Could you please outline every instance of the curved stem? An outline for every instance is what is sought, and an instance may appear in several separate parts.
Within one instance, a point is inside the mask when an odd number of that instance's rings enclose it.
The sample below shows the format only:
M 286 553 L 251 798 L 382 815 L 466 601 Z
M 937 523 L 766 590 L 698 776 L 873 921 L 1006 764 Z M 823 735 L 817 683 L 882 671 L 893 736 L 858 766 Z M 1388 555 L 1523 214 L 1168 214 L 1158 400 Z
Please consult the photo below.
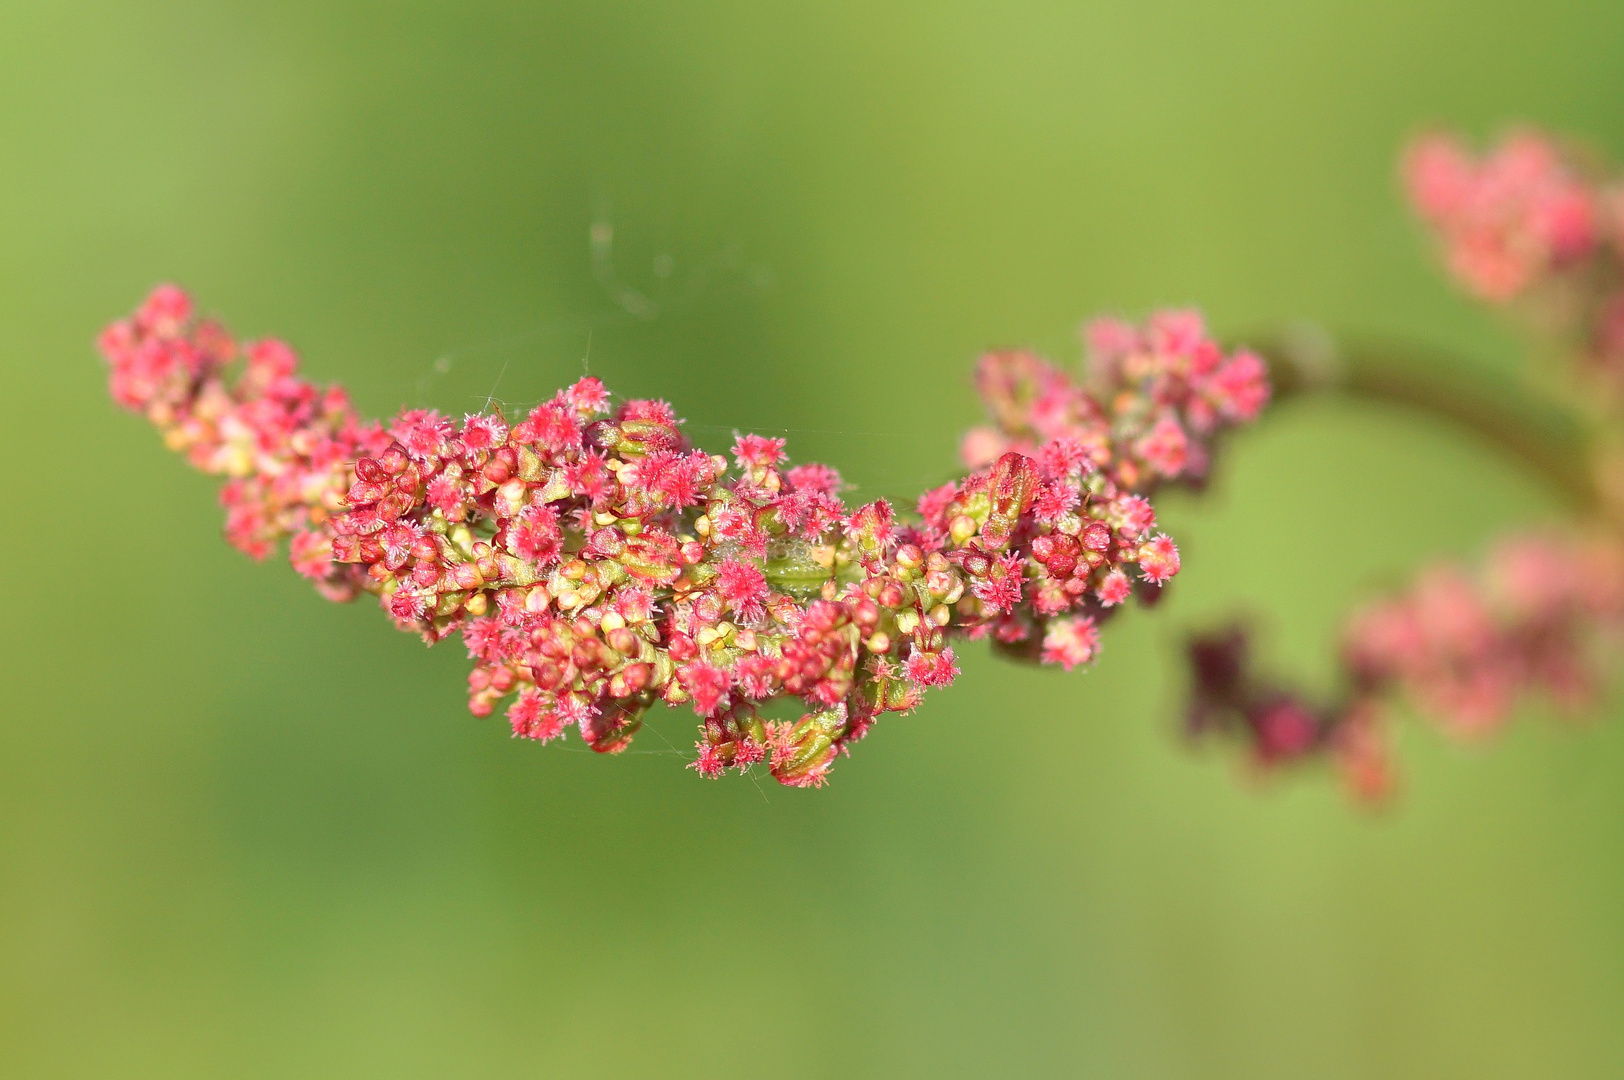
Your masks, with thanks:
M 1577 510 L 1594 511 L 1601 501 L 1591 466 L 1589 438 L 1575 413 L 1534 389 L 1435 349 L 1373 339 L 1333 342 L 1319 333 L 1282 335 L 1256 351 L 1268 362 L 1277 402 L 1310 398 L 1319 393 L 1332 393 L 1399 406 L 1448 421 L 1465 430 L 1541 478 Z

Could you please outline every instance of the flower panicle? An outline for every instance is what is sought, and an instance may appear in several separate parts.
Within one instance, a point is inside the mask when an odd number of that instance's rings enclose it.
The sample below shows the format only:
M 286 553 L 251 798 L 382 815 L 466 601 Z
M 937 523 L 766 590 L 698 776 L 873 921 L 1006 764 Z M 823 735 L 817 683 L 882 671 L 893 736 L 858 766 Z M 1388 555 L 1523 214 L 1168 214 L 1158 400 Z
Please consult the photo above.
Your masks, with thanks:
M 238 346 L 217 323 L 196 319 L 186 293 L 167 285 L 101 336 L 115 399 L 149 418 L 200 469 L 226 477 L 227 539 L 258 558 L 288 539 L 292 564 L 333 600 L 372 594 L 397 626 L 434 643 L 460 633 L 471 659 L 469 710 L 484 717 L 503 707 L 514 736 L 546 742 L 573 730 L 596 752 L 625 750 L 653 704 L 691 707 L 701 721 L 694 768 L 705 777 L 762 764 L 784 785 L 821 787 L 832 764 L 886 712 L 906 713 L 959 674 L 953 641 L 987 637 L 1005 651 L 1071 669 L 1098 656 L 1099 626 L 1133 594 L 1153 595 L 1180 570 L 1178 547 L 1156 528 L 1151 476 L 1180 476 L 1221 422 L 1256 415 L 1268 385 L 1214 351 L 1187 315 L 1145 332 L 1154 357 L 1125 352 L 1118 364 L 1145 399 L 1131 404 L 1124 389 L 1096 428 L 1077 421 L 1094 406 L 1087 390 L 1066 398 L 1072 419 L 1019 420 L 1012 411 L 1025 369 L 984 360 L 980 384 L 1006 387 L 988 403 L 1010 414 L 1008 445 L 961 480 L 925 494 L 914 507 L 845 503 L 839 473 L 824 464 L 788 464 L 783 440 L 740 434 L 727 457 L 693 447 L 668 403 L 614 400 L 600 381 L 588 376 L 519 417 L 493 410 L 456 419 L 431 410 L 405 410 L 385 425 L 360 421 L 342 391 L 304 382 L 293 351 L 278 341 Z M 763 709 L 782 698 L 800 702 L 799 721 L 766 719 Z

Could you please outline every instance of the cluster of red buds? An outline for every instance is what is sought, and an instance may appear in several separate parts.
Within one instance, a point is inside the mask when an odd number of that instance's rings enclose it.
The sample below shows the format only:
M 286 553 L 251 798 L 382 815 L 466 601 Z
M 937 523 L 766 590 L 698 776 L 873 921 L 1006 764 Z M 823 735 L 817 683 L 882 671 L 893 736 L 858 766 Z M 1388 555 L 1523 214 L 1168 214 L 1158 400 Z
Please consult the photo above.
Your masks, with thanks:
M 1115 318 L 1096 319 L 1084 325 L 1084 377 L 1078 381 L 1044 360 L 1024 351 L 985 355 L 976 371 L 977 386 L 997 426 L 971 429 L 961 448 L 967 466 L 979 467 L 1010 450 L 1038 457 L 1059 445 L 1105 472 L 1114 485 L 1130 491 L 1147 491 L 1168 480 L 1199 485 L 1210 471 L 1213 438 L 1223 429 L 1255 420 L 1271 396 L 1267 365 L 1246 349 L 1227 354 L 1209 337 L 1202 317 L 1195 311 L 1164 311 L 1151 316 L 1143 328 Z
M 1003 441 L 962 480 L 927 493 L 907 512 L 880 500 L 848 508 L 838 472 L 822 464 L 787 465 L 783 439 L 739 435 L 728 458 L 691 447 L 671 406 L 647 399 L 614 403 L 600 381 L 586 377 L 512 423 L 498 410 L 453 420 L 428 410 L 404 411 L 386 426 L 358 420 L 345 394 L 300 380 L 293 351 L 278 341 L 238 345 L 216 323 L 195 320 L 186 294 L 165 286 L 100 338 L 118 402 L 145 415 L 200 469 L 229 477 L 223 493 L 230 541 L 257 558 L 288 537 L 293 565 L 333 600 L 373 593 L 396 624 L 434 643 L 459 631 L 476 665 L 469 678 L 471 712 L 488 716 L 503 700 L 514 735 L 546 742 L 573 727 L 595 751 L 623 750 L 654 703 L 691 706 L 701 721 L 694 768 L 707 777 L 761 763 L 785 785 L 821 786 L 834 759 L 886 712 L 906 712 L 959 673 L 951 641 L 987 637 L 1005 651 L 1072 668 L 1098 655 L 1100 622 L 1136 591 L 1149 601 L 1179 569 L 1178 548 L 1156 528 L 1148 493 L 1160 480 L 1199 479 L 1208 469 L 1210 439 L 1221 426 L 1255 418 L 1270 393 L 1262 364 L 1246 353 L 1225 357 L 1189 312 L 1157 316 L 1143 331 L 1119 322 L 1095 324 L 1089 387 L 1022 353 L 985 358 L 977 380 L 999 427 L 970 442 Z M 762 710 L 791 698 L 804 710 L 798 719 L 767 719 Z
M 1405 157 L 1403 173 L 1413 210 L 1435 235 L 1453 275 L 1475 296 L 1495 304 L 1517 303 L 1545 330 L 1578 342 L 1591 367 L 1615 386 L 1624 382 L 1624 180 L 1584 152 L 1539 132 L 1518 130 L 1480 156 L 1454 135 L 1439 133 L 1416 139 Z

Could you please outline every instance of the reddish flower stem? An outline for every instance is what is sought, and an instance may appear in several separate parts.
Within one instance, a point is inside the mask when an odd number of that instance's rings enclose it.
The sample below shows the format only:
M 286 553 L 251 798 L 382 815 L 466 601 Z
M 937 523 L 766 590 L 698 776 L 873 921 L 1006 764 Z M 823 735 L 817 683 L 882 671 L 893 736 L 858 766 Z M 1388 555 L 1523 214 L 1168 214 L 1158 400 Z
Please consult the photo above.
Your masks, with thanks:
M 1325 342 L 1297 342 L 1281 336 L 1256 351 L 1268 362 L 1276 403 L 1311 399 L 1327 393 L 1406 409 L 1460 428 L 1545 482 L 1578 512 L 1593 513 L 1603 505 L 1591 463 L 1591 437 L 1571 410 L 1535 389 L 1438 349 L 1388 340 L 1356 339 L 1328 348 Z

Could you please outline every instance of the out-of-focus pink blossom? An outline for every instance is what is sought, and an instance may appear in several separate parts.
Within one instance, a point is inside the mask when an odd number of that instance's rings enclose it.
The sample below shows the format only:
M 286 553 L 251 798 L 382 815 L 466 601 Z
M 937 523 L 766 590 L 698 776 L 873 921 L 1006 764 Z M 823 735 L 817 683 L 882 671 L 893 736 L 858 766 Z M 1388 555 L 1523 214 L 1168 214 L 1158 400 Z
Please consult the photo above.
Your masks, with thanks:
M 1368 607 L 1349 622 L 1344 650 L 1353 684 L 1372 692 L 1396 689 L 1454 733 L 1473 736 L 1498 728 L 1525 697 L 1542 689 L 1558 706 L 1577 707 L 1593 699 L 1605 675 L 1595 649 L 1601 639 L 1616 638 L 1624 626 L 1624 553 L 1606 541 L 1537 534 L 1510 538 L 1497 546 L 1476 574 L 1457 567 L 1437 567 L 1423 574 L 1409 592 Z
M 1406 155 L 1403 172 L 1414 209 L 1437 234 L 1452 272 L 1470 289 L 1487 300 L 1506 301 L 1525 291 L 1544 276 L 1576 265 L 1595 249 L 1599 233 L 1597 195 L 1552 140 L 1540 134 L 1526 131 L 1511 134 L 1483 156 L 1476 156 L 1451 134 L 1430 134 L 1417 140 Z
M 1056 619 L 1049 624 L 1043 639 L 1043 658 L 1046 663 L 1060 664 L 1068 671 L 1077 666 L 1090 663 L 1097 655 L 1099 648 L 1099 633 L 1093 618 L 1085 617 Z
M 1202 481 L 1210 462 L 1212 441 L 1223 429 L 1255 419 L 1270 396 L 1266 365 L 1246 350 L 1227 355 L 1208 335 L 1202 316 L 1193 311 L 1166 311 L 1153 314 L 1141 328 L 1120 319 L 1095 320 L 1083 327 L 1088 377 L 1079 382 L 1043 359 L 1026 352 L 997 352 L 984 355 L 977 369 L 977 384 L 995 426 L 973 429 L 960 447 L 966 464 L 982 468 L 1010 450 L 1038 457 L 1046 474 L 1098 470 L 1114 484 L 1129 491 L 1147 491 L 1166 480 Z
M 1518 706 L 1539 697 L 1570 713 L 1592 706 L 1608 680 L 1624 635 L 1624 550 L 1606 534 L 1574 537 L 1542 533 L 1513 536 L 1497 544 L 1478 568 L 1439 564 L 1421 573 L 1409 590 L 1369 605 L 1350 619 L 1344 632 L 1344 697 L 1326 706 L 1314 706 L 1257 674 L 1251 666 L 1246 633 L 1234 628 L 1194 639 L 1190 649 L 1193 686 L 1190 726 L 1194 733 L 1226 732 L 1243 738 L 1260 764 L 1272 766 L 1324 756 L 1340 767 L 1353 794 L 1369 800 L 1385 796 L 1394 784 L 1385 726 L 1395 704 L 1406 703 L 1456 738 L 1478 738 L 1503 726 Z

